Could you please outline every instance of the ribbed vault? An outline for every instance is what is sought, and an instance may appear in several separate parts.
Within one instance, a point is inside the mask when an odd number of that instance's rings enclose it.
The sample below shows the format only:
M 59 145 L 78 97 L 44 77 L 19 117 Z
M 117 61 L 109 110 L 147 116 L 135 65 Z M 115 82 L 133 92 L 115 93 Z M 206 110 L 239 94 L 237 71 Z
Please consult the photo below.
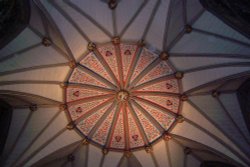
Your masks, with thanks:
M 112 166 L 157 167 L 165 166 L 174 167 L 197 167 L 206 162 L 218 162 L 235 166 L 250 166 L 250 134 L 243 117 L 237 95 L 237 90 L 243 82 L 250 78 L 250 40 L 224 23 L 212 14 L 204 9 L 198 0 L 121 0 L 117 1 L 69 0 L 30 0 L 30 9 L 31 13 L 29 24 L 19 35 L 0 50 L 0 98 L 13 106 L 13 114 L 9 132 L 0 162 L 1 166 L 82 166 L 96 167 Z M 140 135 L 144 140 L 139 146 L 128 147 L 129 135 L 137 132 L 128 130 L 134 121 L 139 134 L 133 134 L 132 140 L 138 140 Z M 99 127 L 104 127 L 105 122 L 112 127 L 107 129 L 105 135 L 96 133 Z M 155 131 L 146 129 L 150 124 L 160 132 L 150 141 L 146 141 Z M 116 130 L 122 117 L 125 123 L 129 118 L 133 118 L 130 124 L 126 122 L 122 128 Z M 107 119 L 112 113 L 111 106 L 115 103 L 114 119 Z M 161 119 L 160 112 L 168 115 L 168 119 Z M 153 59 L 141 60 L 144 54 Z M 93 113 L 103 113 L 97 118 Z M 102 99 L 111 100 L 103 104 Z M 124 138 L 115 137 L 122 133 Z M 133 55 L 134 59 L 129 60 L 129 55 Z M 176 103 L 169 99 L 178 99 Z M 169 119 L 171 123 L 164 127 Z M 123 146 L 117 145 L 122 140 Z M 149 108 L 154 107 L 155 113 Z M 93 135 L 98 137 L 93 141 Z M 84 105 L 91 102 L 93 105 Z

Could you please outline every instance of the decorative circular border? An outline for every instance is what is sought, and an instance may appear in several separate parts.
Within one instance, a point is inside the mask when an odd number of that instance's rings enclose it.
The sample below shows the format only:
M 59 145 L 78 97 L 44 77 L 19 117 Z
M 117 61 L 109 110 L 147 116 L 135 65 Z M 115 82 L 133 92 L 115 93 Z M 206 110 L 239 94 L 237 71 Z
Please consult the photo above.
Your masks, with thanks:
M 98 45 L 89 42 L 88 48 L 89 52 L 82 57 L 79 63 L 70 62 L 70 66 L 73 70 L 69 73 L 67 84 L 65 91 L 65 100 L 67 111 L 70 121 L 68 128 L 71 129 L 75 128 L 82 134 L 85 139 L 86 143 L 90 142 L 101 147 L 105 150 L 122 151 L 130 151 L 145 148 L 147 151 L 159 138 L 169 139 L 168 130 L 181 120 L 179 113 L 180 109 L 180 104 L 184 97 L 180 93 L 181 86 L 180 80 L 184 74 L 180 72 L 176 72 L 168 60 L 169 56 L 165 51 L 158 55 L 146 48 L 142 42 L 134 43 L 120 42 L 120 38 L 114 38 L 111 42 Z

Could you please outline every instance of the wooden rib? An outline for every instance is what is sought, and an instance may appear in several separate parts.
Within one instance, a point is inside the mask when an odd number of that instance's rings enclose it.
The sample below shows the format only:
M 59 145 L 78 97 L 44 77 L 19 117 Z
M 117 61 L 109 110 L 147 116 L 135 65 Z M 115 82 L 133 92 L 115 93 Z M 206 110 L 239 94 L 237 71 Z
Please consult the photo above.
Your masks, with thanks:
M 141 112 L 151 123 L 153 125 L 158 129 L 160 133 L 163 133 L 165 131 L 164 127 L 162 127 L 160 123 L 147 111 L 139 104 L 133 100 L 131 100 L 131 104 L 140 110 Z
M 19 55 L 31 50 L 35 48 L 39 48 L 38 47 L 43 45 L 41 43 L 37 43 L 33 45 L 25 48 L 23 49 L 8 55 L 0 58 L 0 63 L 4 63 L 3 62 L 8 60 Z
M 69 88 L 84 88 L 94 90 L 105 92 L 112 93 L 116 93 L 116 91 L 114 90 L 103 87 L 96 86 L 94 85 L 85 84 L 77 83 L 68 83 L 67 86 Z
M 148 33 L 150 27 L 151 27 L 153 19 L 154 19 L 156 12 L 157 12 L 161 2 L 160 0 L 156 0 L 158 1 L 156 2 L 152 12 L 146 26 L 145 27 L 143 34 L 141 38 L 142 39 L 146 39 L 146 37 Z
M 140 6 L 136 12 L 129 21 L 124 27 L 121 31 L 120 33 L 120 37 L 124 37 L 123 36 L 127 30 L 137 17 L 141 12 L 142 10 L 146 5 L 149 1 L 150 0 L 144 0 L 142 4 Z
M 54 20 L 51 16 L 50 14 L 40 1 L 36 0 L 34 2 L 37 6 L 42 12 L 43 14 L 47 19 L 52 26 L 59 35 L 59 37 L 60 37 L 63 44 L 67 52 L 69 57 L 71 58 L 69 59 L 75 61 L 75 58 L 70 48 L 63 35 L 61 31 L 58 26 Z
M 99 100 L 101 99 L 105 99 L 109 98 L 113 96 L 113 94 L 106 94 L 104 95 L 100 95 L 94 96 L 83 98 L 82 98 L 75 100 L 67 102 L 68 105 L 75 105 L 81 103 L 86 103 Z
M 3 76 L 11 74 L 16 73 L 24 72 L 32 70 L 39 69 L 54 67 L 64 66 L 68 66 L 68 63 L 57 63 L 57 64 L 41 65 L 28 67 L 24 68 L 11 70 L 7 71 L 0 72 L 0 76 Z
M 112 38 L 112 34 L 98 23 L 98 22 L 89 15 L 82 10 L 81 9 L 80 7 L 71 2 L 69 1 L 71 0 L 64 0 L 62 1 L 71 7 L 79 13 L 84 17 L 90 21 L 91 22 L 97 27 L 105 34 L 109 37 Z
M 117 88 L 116 86 L 111 83 L 111 82 L 104 78 L 100 75 L 91 70 L 84 66 L 80 64 L 79 63 L 78 69 L 79 69 L 84 72 L 90 75 L 95 78 L 96 78 L 101 82 L 105 83 L 106 85 L 111 87 L 112 88 L 116 90 Z
M 12 165 L 13 166 L 15 166 L 17 163 L 21 158 L 31 147 L 47 129 L 54 121 L 60 114 L 62 112 L 60 111 L 56 112 L 55 114 L 49 121 L 45 126 L 46 127 L 43 127 L 41 131 L 35 136 L 27 146 L 16 159 Z
M 146 145 L 150 144 L 149 143 L 149 141 L 145 132 L 141 123 L 136 114 L 132 105 L 130 104 L 132 103 L 128 103 L 127 107 L 128 107 L 133 118 L 140 133 L 140 134 L 142 137 L 145 144 Z
M 121 89 L 125 88 L 124 87 L 124 85 L 123 78 L 124 78 L 123 71 L 123 64 L 121 55 L 121 51 L 120 44 L 114 44 L 116 56 L 117 63 L 118 67 L 117 65 L 119 76 L 119 82 L 120 80 L 119 84 Z
M 143 83 L 134 87 L 133 87 L 129 90 L 134 91 L 135 91 L 142 88 L 153 85 L 154 84 L 169 80 L 174 79 L 175 79 L 174 74 L 170 74 L 168 75 L 154 79 Z
M 165 113 L 175 116 L 178 114 L 170 110 L 155 103 L 145 99 L 138 97 L 134 96 L 133 99 L 137 100 L 149 105 L 153 106 L 153 107 L 158 109 Z
M 116 85 L 120 85 L 119 82 L 116 77 L 114 73 L 107 62 L 106 61 L 103 57 L 101 53 L 100 53 L 98 49 L 95 49 L 94 52 L 97 58 L 101 63 L 106 70 L 109 74 L 110 76 L 116 84 Z
M 112 98 L 114 97 L 110 98 L 104 102 L 89 110 L 84 114 L 75 120 L 76 125 L 77 124 L 84 119 L 97 112 L 101 109 L 109 104 L 115 99 Z
M 54 135 L 49 139 L 46 141 L 39 147 L 35 150 L 27 157 L 18 165 L 20 166 L 25 166 L 26 163 L 30 160 L 36 155 L 43 149 L 48 145 L 59 136 L 67 130 L 66 126 L 65 128 L 64 128 L 60 130 Z
M 130 65 L 128 72 L 127 77 L 125 81 L 125 89 L 127 89 L 132 76 L 132 73 L 133 75 L 135 69 L 140 56 L 143 48 L 141 46 L 137 46 L 136 50 L 134 54 L 131 62 L 132 62 Z
M 114 101 L 111 105 L 105 112 L 102 116 L 97 122 L 91 130 L 88 135 L 88 138 L 92 138 L 92 137 L 98 128 L 99 126 L 100 128 L 100 126 L 105 120 L 112 111 L 117 104 L 116 103 L 118 102 Z
M 48 1 L 51 5 L 57 9 L 67 20 L 71 23 L 82 37 L 88 42 L 92 41 L 89 39 L 88 35 L 81 30 L 80 26 L 78 26 L 76 22 L 73 21 L 75 20 L 72 20 L 70 15 L 68 14 L 60 7 L 59 6 L 55 1 Z
M 139 95 L 144 96 L 142 95 L 149 96 L 155 96 L 170 97 L 168 96 L 173 97 L 180 97 L 180 94 L 178 93 L 165 92 L 155 91 L 135 91 L 131 94 L 134 96 L 141 96 Z
M 129 150 L 130 148 L 129 135 L 130 137 L 129 130 L 128 115 L 127 107 L 127 103 L 125 103 L 125 105 L 123 107 L 123 113 L 124 123 L 125 137 L 125 150 Z
M 104 146 L 106 148 L 110 148 L 110 146 L 112 139 L 117 123 L 119 115 L 121 111 L 121 103 L 118 103 L 118 107 L 117 105 L 116 110 L 112 120 L 112 123 L 109 131 L 108 134 L 107 140 Z
M 158 58 L 156 58 L 153 62 L 144 69 L 132 82 L 129 86 L 129 88 L 133 87 L 135 85 L 147 74 L 162 61 Z

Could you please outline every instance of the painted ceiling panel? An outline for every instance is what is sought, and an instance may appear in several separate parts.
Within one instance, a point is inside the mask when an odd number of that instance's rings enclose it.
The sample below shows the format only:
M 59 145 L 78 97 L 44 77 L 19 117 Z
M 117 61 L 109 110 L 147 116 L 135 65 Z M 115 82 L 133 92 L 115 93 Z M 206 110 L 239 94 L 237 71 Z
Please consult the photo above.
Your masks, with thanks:
M 249 77 L 250 41 L 203 9 L 199 0 L 139 0 L 135 1 L 117 0 L 101 0 L 97 1 L 85 0 L 33 0 L 30 24 L 14 39 L 1 50 L 0 67 L 0 98 L 8 102 L 15 107 L 34 109 L 38 107 L 37 111 L 30 115 L 26 128 L 22 127 L 30 111 L 21 109 L 15 110 L 10 132 L 5 148 L 4 157 L 0 159 L 0 166 L 10 166 L 14 167 L 19 166 L 44 166 L 60 166 L 111 167 L 115 166 L 124 167 L 153 167 L 169 166 L 176 167 L 192 167 L 199 166 L 199 160 L 211 160 L 226 161 L 237 166 L 244 167 L 250 165 L 249 153 L 250 137 L 242 119 L 239 106 L 235 95 L 229 94 L 228 90 L 235 90 Z M 17 145 L 10 151 L 11 145 L 17 137 Z

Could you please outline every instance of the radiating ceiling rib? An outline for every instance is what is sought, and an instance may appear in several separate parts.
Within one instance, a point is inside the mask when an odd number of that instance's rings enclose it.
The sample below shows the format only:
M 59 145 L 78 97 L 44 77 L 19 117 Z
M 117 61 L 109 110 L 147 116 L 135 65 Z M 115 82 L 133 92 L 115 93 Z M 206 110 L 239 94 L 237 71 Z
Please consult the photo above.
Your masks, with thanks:
M 135 111 L 132 105 L 131 104 L 130 102 L 127 106 L 128 106 L 128 110 L 129 109 L 134 120 L 135 121 L 138 128 L 140 132 L 142 137 L 145 144 L 146 145 L 150 144 L 149 143 L 149 139 L 147 137 L 146 132 L 145 132 L 141 123 L 137 116 Z
M 16 138 L 13 143 L 11 147 L 6 154 L 6 157 L 3 159 L 7 160 L 5 162 L 5 164 L 8 164 L 8 161 L 13 153 L 14 149 L 16 148 L 17 144 L 20 139 L 20 138 L 27 127 L 28 124 L 33 114 L 33 111 L 30 111 L 27 117 L 24 122 L 24 123 L 21 127 L 21 129 L 18 133 Z
M 116 105 L 116 104 L 115 100 L 111 105 L 105 112 L 101 117 L 90 131 L 87 137 L 90 138 L 92 138 L 95 133 L 100 126 L 107 118 L 111 113 Z
M 226 154 L 224 155 L 232 158 L 236 161 L 240 162 L 240 163 L 245 165 L 249 163 L 249 160 L 248 160 L 230 147 L 221 140 L 217 138 L 217 137 L 207 130 L 201 127 L 195 123 L 189 120 L 186 120 L 185 122 L 181 124 L 177 127 L 171 132 L 177 135 L 179 135 L 180 131 L 182 131 L 183 133 L 180 135 L 191 140 L 198 141 L 202 144 L 205 145 L 206 145 L 220 152 Z M 185 126 L 190 130 L 188 130 L 184 132 L 183 131 L 180 126 Z M 206 140 L 199 140 L 200 137 L 202 137 Z
M 76 133 L 73 131 L 66 131 L 60 130 L 62 131 L 60 135 L 58 131 L 58 136 L 53 136 L 53 139 L 50 139 L 50 141 L 46 141 L 49 143 L 44 143 L 43 146 L 44 147 L 39 149 L 41 150 L 34 152 L 34 153 L 27 162 L 23 161 L 23 163 L 21 163 L 21 165 L 24 164 L 27 166 L 29 166 L 33 164 L 43 158 L 47 156 L 46 155 L 50 154 L 63 147 L 71 145 L 72 143 L 76 143 L 81 141 L 81 137 Z
M 245 157 L 246 158 L 247 153 L 243 152 L 245 151 L 240 150 L 238 144 L 234 142 L 230 139 L 230 136 L 224 132 L 222 128 L 217 125 L 217 123 L 209 117 L 198 108 L 192 101 L 188 101 L 187 103 L 184 103 L 186 110 L 182 111 L 183 116 L 194 122 L 200 123 L 200 126 L 205 129 L 210 129 L 211 132 L 213 132 L 213 135 L 220 140 L 224 142 L 224 145 L 226 145 L 236 151 L 241 155 Z M 191 112 L 192 114 L 192 116 L 188 113 Z
M 105 92 L 111 93 L 115 93 L 115 91 L 111 89 L 106 88 L 92 85 L 85 84 L 75 83 L 71 83 L 67 84 L 67 87 L 71 88 L 69 87 L 76 88 L 84 88 L 94 90 Z
M 147 117 L 154 126 L 162 133 L 164 132 L 164 127 L 162 127 L 158 121 L 151 115 L 140 105 L 135 101 L 133 100 L 131 100 L 131 104 L 134 104 L 132 105 L 136 107 L 142 112 L 140 113 L 144 113 L 142 114 Z
M 239 153 L 232 149 L 232 147 L 231 147 L 222 140 L 217 137 L 217 136 L 213 134 L 209 131 L 205 129 L 199 125 L 192 121 L 187 119 L 185 119 L 186 122 L 191 125 L 197 128 L 202 131 L 208 135 L 212 138 L 216 140 L 221 144 L 230 150 L 235 154 L 240 157 L 243 161 L 247 162 L 247 159 L 239 154 Z
M 27 27 L 12 41 L 3 48 L 0 51 L 1 57 L 5 56 L 6 55 L 10 55 L 14 53 L 22 50 L 35 44 L 36 44 L 40 43 L 41 39 L 35 34 L 31 30 L 31 29 Z
M 143 0 L 143 2 L 140 6 L 136 12 L 129 21 L 124 27 L 119 34 L 120 37 L 122 38 L 127 30 L 138 16 L 142 11 L 148 3 L 150 1 L 148 0 Z
M 79 9 L 79 6 L 73 3 L 68 0 L 63 0 L 63 1 L 74 9 L 78 12 L 84 17 L 88 19 L 90 21 L 97 27 L 101 30 L 109 37 L 110 37 L 110 39 L 114 36 L 100 24 L 88 14 L 84 12 L 80 7 Z
M 2 63 L 7 60 L 11 59 L 16 56 L 20 54 L 25 53 L 27 51 L 32 50 L 32 49 L 37 47 L 42 45 L 39 43 L 36 44 L 32 45 L 28 47 L 18 51 L 19 52 L 11 53 L 11 54 L 0 58 L 0 63 Z
M 64 60 L 70 60 L 68 55 L 59 47 L 58 48 L 57 44 L 52 41 L 51 42 L 51 47 L 56 51 L 63 57 L 66 59 Z M 30 25 L 27 26 L 35 33 L 35 34 L 41 38 L 41 42 L 44 37 L 50 38 L 49 34 L 46 34 L 45 36 L 39 32 L 34 28 Z M 46 19 L 45 17 L 43 21 L 44 21 L 45 23 Z M 49 24 L 50 23 L 46 23 L 46 24 L 46 26 L 48 26 L 47 24 Z
M 114 36 L 117 36 L 118 35 L 117 31 L 118 33 L 117 26 L 117 19 L 116 12 L 116 8 L 112 10 L 112 20 L 113 32 Z
M 216 17 L 216 16 L 211 13 L 207 11 L 206 11 L 203 16 L 199 18 L 199 22 L 198 20 L 194 25 L 194 27 L 200 29 L 217 34 L 220 34 L 227 37 L 241 41 L 249 44 L 250 42 L 249 38 L 246 37 L 241 34 L 237 31 L 236 31 L 232 28 L 226 24 L 221 20 Z
M 176 139 L 180 139 L 185 140 L 187 141 L 196 143 L 204 147 L 205 148 L 200 150 L 200 151 L 205 152 L 211 152 L 214 156 L 215 154 L 221 157 L 220 159 L 225 159 L 230 160 L 230 161 L 235 163 L 239 165 L 237 166 L 243 166 L 249 163 L 248 161 L 245 162 L 241 161 L 241 163 L 238 158 L 239 157 L 225 155 L 229 153 L 230 154 L 229 152 L 222 152 L 216 148 L 211 147 L 211 145 L 215 144 L 216 143 L 203 143 L 199 141 L 199 142 L 196 140 L 194 140 L 188 137 L 186 137 L 182 135 L 181 136 L 177 134 L 172 134 L 170 135 Z M 192 149 L 195 151 L 198 149 Z M 197 155 L 199 159 L 199 157 L 197 154 L 196 157 Z M 209 144 L 209 146 L 207 145 Z M 195 154 L 194 152 L 193 154 Z M 201 157 L 200 159 L 202 159 Z M 237 158 L 238 160 L 236 160 Z
M 63 36 L 61 31 L 60 30 L 58 26 L 54 21 L 52 17 L 47 11 L 45 7 L 43 6 L 42 2 L 38 1 L 39 0 L 34 0 L 34 1 L 39 9 L 41 10 L 43 14 L 48 20 L 53 27 L 55 31 L 56 30 L 60 35 L 60 37 L 65 48 L 71 60 L 75 60 L 74 56 L 67 43 Z
M 159 64 L 160 64 L 160 63 L 162 60 L 158 58 L 156 58 L 153 62 L 146 67 L 142 72 L 141 71 L 139 75 L 138 73 L 138 76 L 131 82 L 129 86 L 130 88 L 135 86 L 144 76 L 150 72 L 153 68 Z
M 250 56 L 249 55 L 239 54 L 232 54 L 228 53 L 230 54 L 213 53 L 171 53 L 171 57 L 194 57 L 192 58 L 201 57 L 213 57 L 218 58 L 216 57 L 221 58 L 228 58 L 243 59 L 250 59 Z
M 114 117 L 113 117 L 111 126 L 109 131 L 108 134 L 106 142 L 104 146 L 104 148 L 109 148 L 111 146 L 111 142 L 114 134 L 115 129 L 117 125 L 118 118 L 120 114 L 121 111 L 122 113 L 122 104 L 117 103 L 119 104 L 116 106 Z
M 149 153 L 151 156 L 155 167 L 159 167 L 159 164 L 153 151 Z
M 194 68 L 183 71 L 185 74 L 194 72 L 199 71 L 211 69 L 216 68 L 231 67 L 246 67 L 244 66 L 248 67 L 250 66 L 250 62 L 244 62 L 246 61 L 242 62 L 244 61 L 240 62 L 236 62 L 228 63 L 217 64 L 213 64 L 205 66 L 199 67 Z
M 120 84 L 117 79 L 114 73 L 111 68 L 108 64 L 103 57 L 103 56 L 98 49 L 95 49 L 94 52 L 97 58 L 101 63 L 109 74 L 113 80 L 116 84 L 116 85 L 120 85 Z
M 197 104 L 200 108 L 202 108 L 206 107 L 206 110 L 203 109 L 203 111 L 201 110 L 211 121 L 212 118 L 213 123 L 236 145 L 237 145 L 237 147 L 241 149 L 241 151 L 245 153 L 246 155 L 249 154 L 249 150 L 250 152 L 248 145 L 241 134 L 239 133 L 237 129 L 224 112 L 219 103 L 214 97 L 210 96 L 194 96 L 196 97 L 192 97 L 191 100 L 192 101 Z M 210 103 L 209 102 L 210 106 L 205 103 L 208 99 Z M 230 135 L 233 134 L 235 135 Z
M 155 4 L 158 1 L 153 1 L 147 0 L 146 4 L 140 12 L 135 19 L 129 26 L 124 34 L 120 34 L 120 36 L 122 39 L 131 41 L 132 40 L 138 40 L 142 39 L 143 36 L 145 31 L 148 29 L 147 26 L 150 26 L 150 21 L 151 15 L 153 11 Z
M 24 159 L 23 158 L 19 164 L 20 166 L 21 164 L 21 166 L 26 164 L 27 163 L 37 154 L 43 149 L 47 146 L 54 140 L 62 134 L 67 130 L 66 127 L 62 129 L 56 133 L 49 139 L 47 140 L 40 146 L 35 150 L 28 156 Z
M 57 111 L 45 125 L 37 134 L 25 148 L 15 160 L 13 163 L 13 165 L 16 165 L 24 154 L 28 151 L 37 140 L 47 129 L 52 123 L 57 118 L 61 112 L 62 111 Z
M 242 41 L 228 37 L 218 34 L 211 32 L 210 32 L 196 28 L 193 28 L 193 30 L 199 33 L 203 33 L 201 34 L 212 36 L 216 38 L 221 38 L 219 39 L 225 40 L 241 45 L 248 47 L 250 47 L 250 44 L 248 43 L 246 43 Z
M 155 16 L 157 11 L 158 11 L 161 1 L 162 0 L 157 0 L 157 2 L 155 4 L 150 17 L 147 23 L 147 25 L 146 25 L 142 35 L 141 39 L 146 39 L 146 38 L 148 34 L 149 29 L 152 25 L 152 22 Z
M 130 83 L 131 78 L 133 74 L 133 72 L 135 69 L 140 56 L 142 52 L 143 48 L 142 46 L 138 46 L 136 50 L 134 57 L 133 55 L 132 63 L 131 63 L 129 68 L 130 70 L 128 72 L 127 77 L 125 81 L 125 87 L 128 87 Z
M 240 108 L 239 99 L 238 101 L 237 93 L 235 92 L 232 94 L 223 94 L 219 96 L 220 101 L 221 101 L 227 110 L 228 112 L 231 116 L 237 123 L 239 127 L 244 133 L 245 135 L 248 139 L 250 142 L 250 133 L 247 128 L 246 123 L 244 120 L 244 118 L 242 112 L 234 112 L 237 111 L 241 111 Z M 230 103 L 233 101 L 234 101 L 234 103 Z
M 56 8 L 67 20 L 68 21 L 74 26 L 80 35 L 82 35 L 83 38 L 88 42 L 90 42 L 90 40 L 87 34 L 83 31 L 81 29 L 67 13 L 58 5 L 56 1 L 48 1 L 54 8 L 55 6 L 55 10 Z
M 231 116 L 229 112 L 221 100 L 220 97 L 216 97 L 217 100 L 224 112 L 233 124 L 237 129 L 239 133 L 240 133 L 242 137 L 246 142 L 248 145 L 248 147 L 250 147 L 250 143 L 249 138 L 248 139 L 245 133 L 244 133 L 242 128 L 240 128 L 236 121 L 237 120 L 234 120 L 232 116 Z M 239 114 L 241 114 L 240 111 Z
M 119 161 L 123 155 L 122 153 L 118 152 L 112 152 L 110 151 L 109 153 L 105 155 L 104 161 L 102 165 L 102 167 L 118 166 L 116 165 L 118 165 Z
M 185 92 L 187 94 L 193 94 L 193 93 L 206 87 L 212 85 L 216 85 L 217 83 L 230 82 L 231 78 L 232 79 L 243 77 L 247 77 L 249 76 L 250 78 L 250 71 L 248 71 L 250 70 L 246 71 L 232 75 L 228 76 L 215 80 L 212 81 L 196 87 Z

